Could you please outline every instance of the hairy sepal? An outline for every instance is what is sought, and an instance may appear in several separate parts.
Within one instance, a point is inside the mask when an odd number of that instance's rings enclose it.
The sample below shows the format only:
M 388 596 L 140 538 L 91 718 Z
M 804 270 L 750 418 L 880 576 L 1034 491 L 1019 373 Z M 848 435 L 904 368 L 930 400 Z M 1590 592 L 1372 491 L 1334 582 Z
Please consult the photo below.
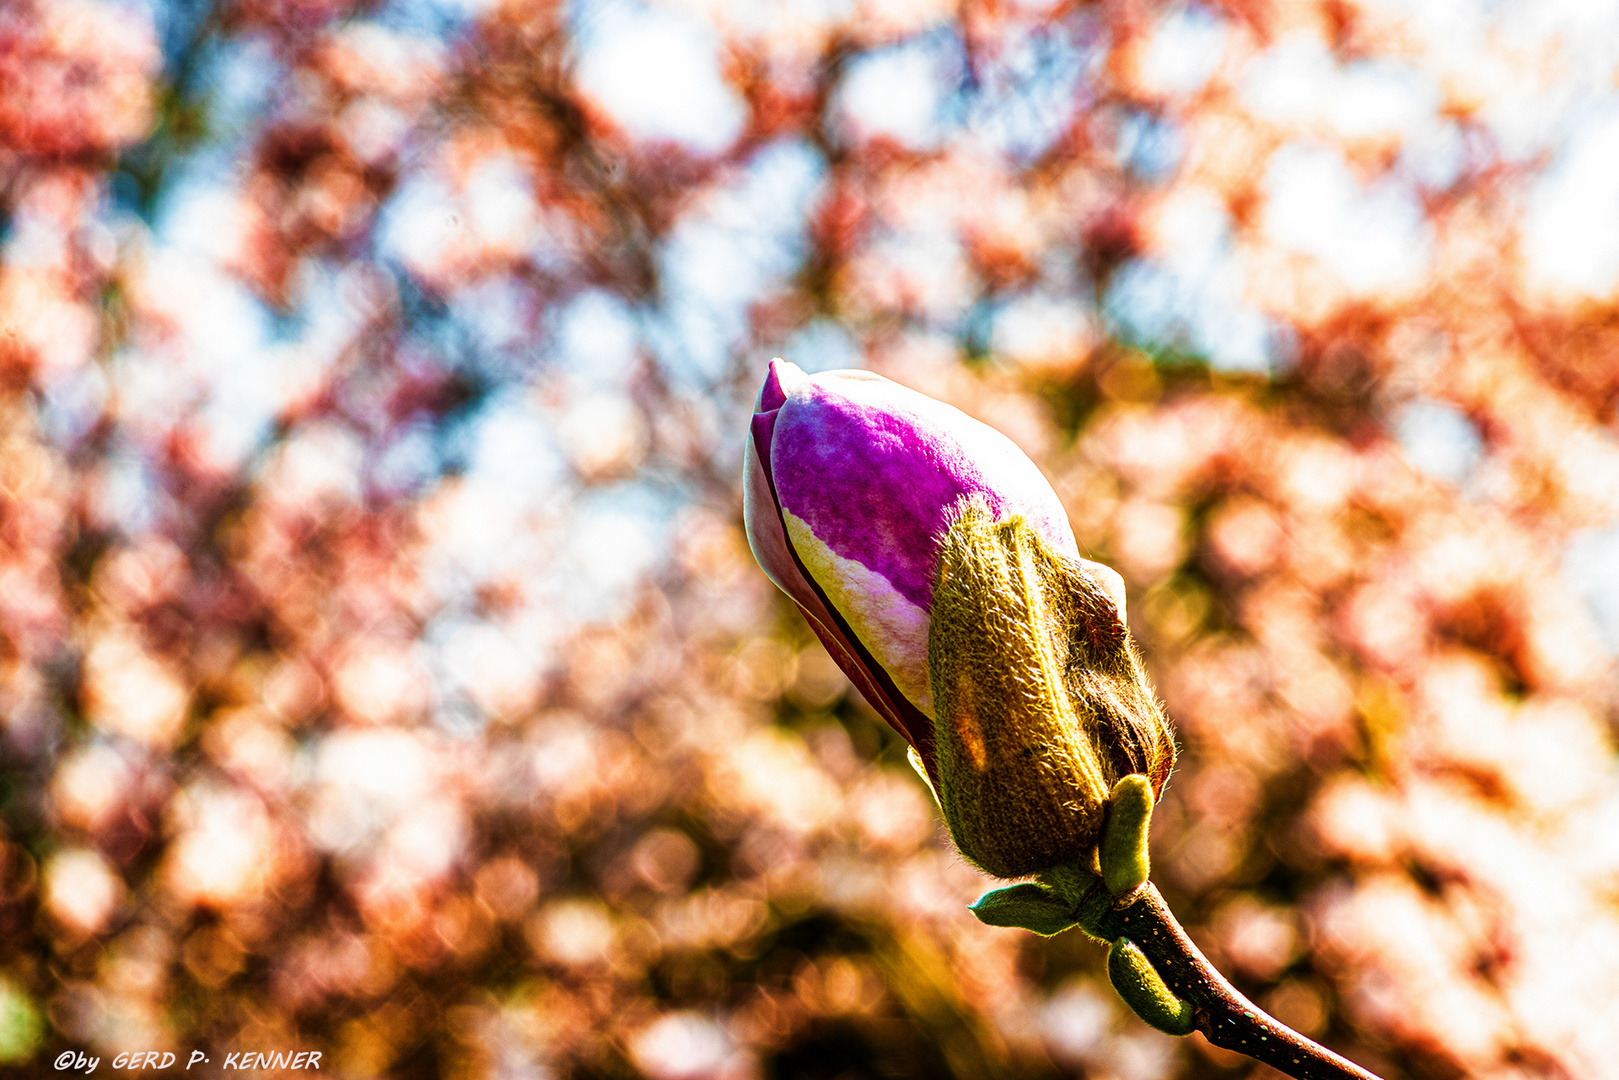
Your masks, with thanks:
M 929 671 L 936 715 L 939 802 L 954 840 L 966 858 L 991 875 L 1012 879 L 1060 865 L 1093 862 L 1108 799 L 1118 777 L 1141 772 L 1159 789 L 1174 765 L 1173 736 L 1112 596 L 1082 564 L 1055 551 L 1020 517 L 995 522 L 985 501 L 969 499 L 942 541 L 929 638 Z

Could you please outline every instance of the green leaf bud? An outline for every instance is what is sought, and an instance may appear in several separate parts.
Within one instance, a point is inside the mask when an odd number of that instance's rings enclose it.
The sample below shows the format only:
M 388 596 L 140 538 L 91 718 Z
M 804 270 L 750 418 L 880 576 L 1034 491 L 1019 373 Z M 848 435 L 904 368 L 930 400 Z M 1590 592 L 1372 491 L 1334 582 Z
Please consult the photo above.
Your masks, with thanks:
M 1195 1026 L 1194 1008 L 1191 1004 L 1180 999 L 1169 989 L 1138 946 L 1127 938 L 1118 938 L 1110 947 L 1107 964 L 1110 981 L 1122 1000 L 1146 1023 L 1171 1035 L 1182 1036 L 1192 1033 Z
M 1132 774 L 1119 779 L 1114 786 L 1106 811 L 1100 851 L 1100 865 L 1105 886 L 1111 897 L 1122 897 L 1147 881 L 1150 871 L 1148 834 L 1154 798 L 1151 784 L 1145 776 Z

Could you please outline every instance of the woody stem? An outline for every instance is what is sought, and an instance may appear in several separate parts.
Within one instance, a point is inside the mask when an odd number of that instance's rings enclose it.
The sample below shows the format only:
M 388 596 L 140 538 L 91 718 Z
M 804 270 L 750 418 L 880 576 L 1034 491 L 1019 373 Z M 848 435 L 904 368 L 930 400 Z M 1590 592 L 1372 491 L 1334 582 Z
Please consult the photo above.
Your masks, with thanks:
M 1092 932 L 1111 939 L 1127 937 L 1141 949 L 1170 990 L 1193 1006 L 1196 1026 L 1213 1045 L 1246 1054 L 1297 1080 L 1379 1080 L 1375 1075 L 1287 1027 L 1253 1004 L 1220 974 L 1193 943 L 1150 881 L 1146 883 L 1099 916 Z

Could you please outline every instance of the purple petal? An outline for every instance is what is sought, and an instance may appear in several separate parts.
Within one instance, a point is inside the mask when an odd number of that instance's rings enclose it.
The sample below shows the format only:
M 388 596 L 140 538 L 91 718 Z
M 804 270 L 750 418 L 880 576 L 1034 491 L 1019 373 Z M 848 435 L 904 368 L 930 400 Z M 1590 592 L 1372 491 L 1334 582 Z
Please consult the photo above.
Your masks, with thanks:
M 778 409 L 785 403 L 791 384 L 803 378 L 802 370 L 777 358 L 772 360 L 755 404 L 755 412 L 770 412 Z
M 954 408 L 864 371 L 814 375 L 789 388 L 787 400 L 774 419 L 769 462 L 780 505 L 802 519 L 831 551 L 883 575 L 904 598 L 930 611 L 938 542 L 965 497 L 981 492 L 998 518 L 1019 513 L 1059 551 L 1077 558 L 1079 553 L 1064 508 L 1038 468 L 1008 438 Z
M 929 769 L 933 768 L 934 756 L 932 732 L 928 718 L 894 686 L 887 672 L 871 656 L 836 613 L 830 609 L 819 587 L 806 575 L 787 538 L 777 508 L 771 482 L 764 465 L 777 412 L 757 414 L 754 418 L 744 468 L 744 517 L 749 544 L 758 563 L 775 584 L 793 599 L 833 658 L 872 705 L 916 748 Z

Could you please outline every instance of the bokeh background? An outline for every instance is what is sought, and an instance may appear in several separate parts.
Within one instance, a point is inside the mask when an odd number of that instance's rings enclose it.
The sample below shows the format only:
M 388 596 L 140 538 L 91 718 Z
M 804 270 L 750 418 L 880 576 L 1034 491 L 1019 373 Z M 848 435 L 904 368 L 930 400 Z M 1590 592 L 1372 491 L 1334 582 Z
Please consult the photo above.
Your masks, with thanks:
M 1203 948 L 1256 1001 L 1390 1078 L 1619 1077 L 1619 93 L 1619 16 L 1581 0 L 1094 2 L 895 0 L 5 0 L 0 35 L 0 1068 L 45 1076 L 57 1052 L 190 1051 L 322 1050 L 324 1075 L 361 1078 L 1234 1078 L 1254 1074 L 1246 1060 L 1150 1031 L 1113 1001 L 1092 942 L 980 927 L 964 908 L 988 883 L 954 854 L 902 751 L 750 560 L 740 522 L 741 443 L 753 393 L 773 353 L 813 370 L 862 365 L 956 404 L 1015 438 L 1054 478 L 1084 549 L 1125 574 L 1132 624 L 1178 727 L 1184 756 L 1154 826 L 1155 879 Z

